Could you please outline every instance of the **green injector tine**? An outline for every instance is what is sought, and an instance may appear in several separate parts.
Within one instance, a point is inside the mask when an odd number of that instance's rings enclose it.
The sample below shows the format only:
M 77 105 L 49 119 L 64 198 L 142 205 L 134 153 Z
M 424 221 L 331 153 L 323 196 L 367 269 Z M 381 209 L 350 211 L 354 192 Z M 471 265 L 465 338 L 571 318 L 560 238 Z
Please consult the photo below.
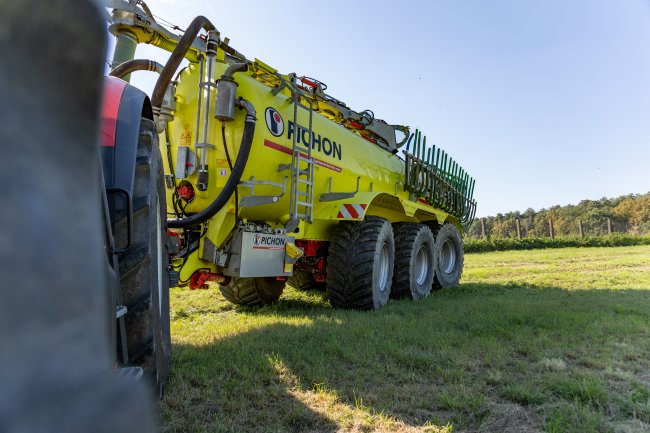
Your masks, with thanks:
M 418 151 L 418 137 L 419 131 L 416 129 L 414 133 L 413 156 L 417 157 Z
M 460 190 L 462 195 L 464 196 L 464 179 L 465 173 L 463 168 L 461 167 L 458 180 L 459 190 Z
M 441 175 L 443 178 L 446 172 L 446 158 L 447 160 L 446 152 L 443 150 L 441 154 L 441 167 L 440 165 L 441 171 Z
M 455 160 L 454 163 L 454 167 L 452 171 L 451 177 L 451 181 L 452 185 L 456 186 L 456 177 L 458 174 L 458 164 Z
M 423 140 L 422 155 L 422 160 L 425 161 L 425 154 L 427 149 L 426 144 L 426 136 L 423 136 Z

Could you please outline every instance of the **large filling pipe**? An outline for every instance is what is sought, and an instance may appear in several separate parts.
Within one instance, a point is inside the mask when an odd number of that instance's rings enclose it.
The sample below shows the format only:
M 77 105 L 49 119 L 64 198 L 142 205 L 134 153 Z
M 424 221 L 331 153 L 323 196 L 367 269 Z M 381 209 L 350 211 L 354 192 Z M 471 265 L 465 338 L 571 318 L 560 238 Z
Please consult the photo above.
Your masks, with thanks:
M 136 36 L 130 32 L 123 30 L 116 35 L 116 43 L 111 64 L 111 68 L 115 68 L 124 63 L 133 59 L 134 57 L 138 41 Z M 126 82 L 130 82 L 130 77 L 128 74 L 122 77 Z
M 252 145 L 256 123 L 256 112 L 254 106 L 248 101 L 240 97 L 236 104 L 240 109 L 244 109 L 247 113 L 240 148 L 236 160 L 229 177 L 223 189 L 214 201 L 204 209 L 196 214 L 186 218 L 174 219 L 167 220 L 167 224 L 169 228 L 187 228 L 201 224 L 214 216 L 228 201 L 235 191 L 246 166 Z
M 158 114 L 166 90 L 181 62 L 191 47 L 201 28 L 207 31 L 215 30 L 214 26 L 205 16 L 197 16 L 191 23 L 185 31 L 166 63 L 157 81 L 152 94 L 151 102 L 153 107 L 154 113 Z

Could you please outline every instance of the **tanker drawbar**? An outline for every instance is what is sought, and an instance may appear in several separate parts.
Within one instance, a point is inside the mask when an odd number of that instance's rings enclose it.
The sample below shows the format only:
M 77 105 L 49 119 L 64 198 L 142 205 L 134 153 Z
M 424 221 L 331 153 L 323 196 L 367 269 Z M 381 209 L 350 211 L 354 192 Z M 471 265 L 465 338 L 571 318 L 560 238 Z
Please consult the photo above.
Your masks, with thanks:
M 463 269 L 463 232 L 472 222 L 477 208 L 473 195 L 475 181 L 441 148 L 427 145 L 421 131 L 379 120 L 371 110 L 357 111 L 327 93 L 326 83 L 293 73 L 284 74 L 258 59 L 252 60 L 235 50 L 206 17 L 196 17 L 180 37 L 160 26 L 147 8 L 121 0 L 115 0 L 110 30 L 118 37 L 118 50 L 124 63 L 113 72 L 118 77 L 141 69 L 160 73 L 151 98 L 162 156 L 167 199 L 167 226 L 169 230 L 170 272 L 181 287 L 204 288 L 211 281 L 218 283 L 224 298 L 239 304 L 261 306 L 278 300 L 287 284 L 297 289 L 325 289 L 332 305 L 339 308 L 375 309 L 384 306 L 390 298 L 423 299 L 435 288 L 457 285 Z M 125 57 L 119 41 L 135 39 L 172 52 L 165 65 Z M 183 57 L 189 61 L 188 66 L 177 71 Z

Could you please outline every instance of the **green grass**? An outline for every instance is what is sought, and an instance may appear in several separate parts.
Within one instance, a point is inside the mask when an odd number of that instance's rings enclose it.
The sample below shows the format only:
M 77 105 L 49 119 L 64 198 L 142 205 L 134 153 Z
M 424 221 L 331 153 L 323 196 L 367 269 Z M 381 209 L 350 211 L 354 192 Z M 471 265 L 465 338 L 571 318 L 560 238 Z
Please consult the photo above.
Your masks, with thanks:
M 173 370 L 161 407 L 163 431 L 267 432 L 393 432 L 483 431 L 488 432 L 629 432 L 650 431 L 650 246 L 605 248 L 573 248 L 473 254 L 466 256 L 465 272 L 460 287 L 438 291 L 423 301 L 393 301 L 377 313 L 331 310 L 322 292 L 299 292 L 288 287 L 278 304 L 259 309 L 238 308 L 224 301 L 217 289 L 199 291 L 172 289 L 172 332 L 175 352 Z

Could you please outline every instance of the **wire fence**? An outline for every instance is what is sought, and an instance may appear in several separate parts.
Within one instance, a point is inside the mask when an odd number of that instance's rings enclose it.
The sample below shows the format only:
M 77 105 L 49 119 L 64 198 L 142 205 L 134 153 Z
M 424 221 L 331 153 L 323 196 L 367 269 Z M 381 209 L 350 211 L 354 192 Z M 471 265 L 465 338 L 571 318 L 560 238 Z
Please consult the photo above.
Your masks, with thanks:
M 546 237 L 552 239 L 559 237 L 579 237 L 612 235 L 616 233 L 634 235 L 645 235 L 650 234 L 648 227 L 644 226 L 633 225 L 623 221 L 618 221 L 613 218 L 600 218 L 596 220 L 540 218 L 527 217 L 504 218 L 506 219 L 484 218 L 477 219 L 467 232 L 468 239 L 504 238 L 517 239 Z

